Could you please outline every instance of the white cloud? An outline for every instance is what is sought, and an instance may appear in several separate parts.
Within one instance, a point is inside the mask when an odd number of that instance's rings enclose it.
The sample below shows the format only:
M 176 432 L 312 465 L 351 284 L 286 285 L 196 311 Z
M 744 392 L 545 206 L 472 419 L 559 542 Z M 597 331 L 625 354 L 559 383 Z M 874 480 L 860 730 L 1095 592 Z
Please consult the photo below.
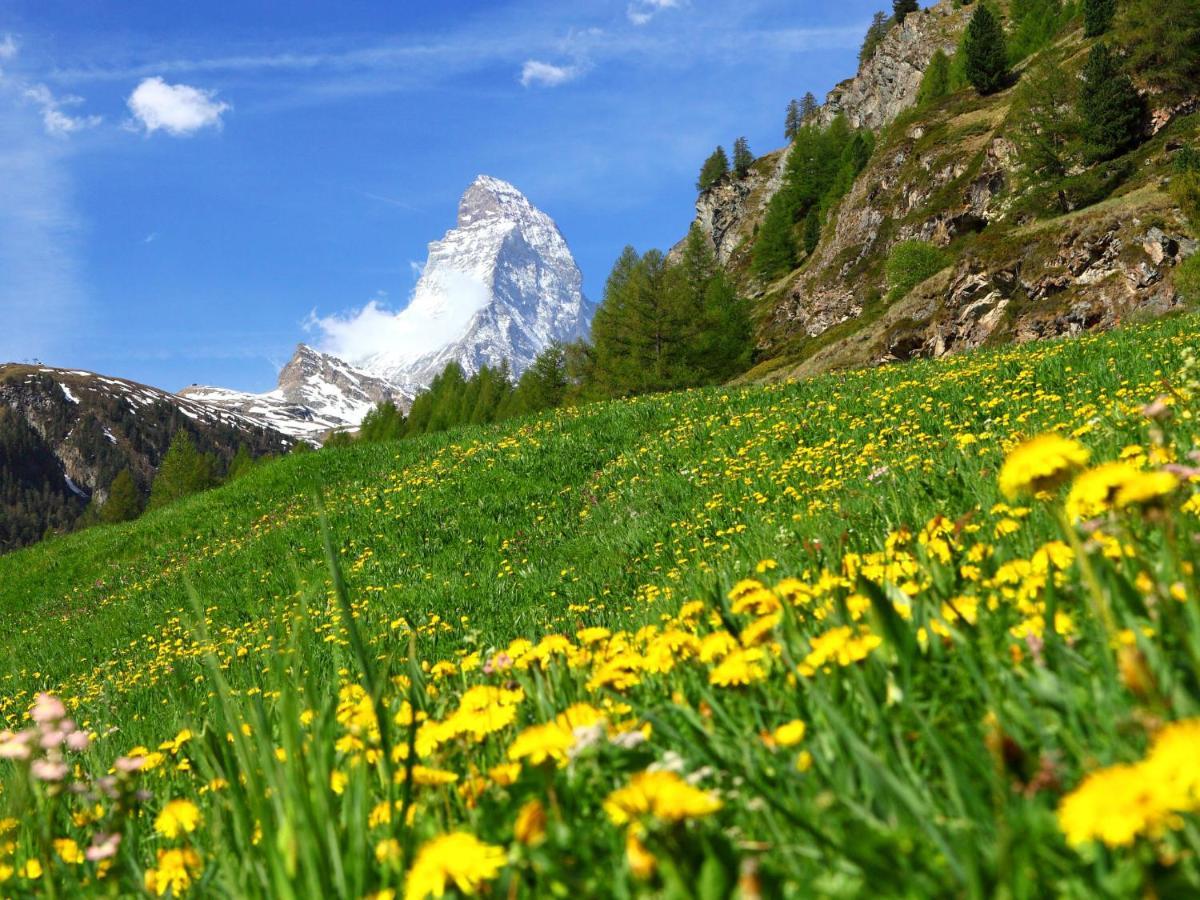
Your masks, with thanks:
M 47 134 L 56 137 L 63 137 L 86 128 L 96 127 L 103 120 L 99 115 L 74 116 L 64 112 L 63 108 L 77 105 L 83 102 L 82 97 L 72 96 L 56 97 L 45 84 L 36 84 L 24 88 L 24 98 L 38 106 L 41 111 L 43 126 Z
M 651 21 L 656 14 L 664 10 L 678 8 L 682 5 L 680 0 L 634 0 L 627 6 L 627 16 L 630 22 L 638 26 L 644 25 Z
M 149 133 L 162 129 L 172 136 L 186 136 L 206 127 L 221 128 L 221 115 L 231 108 L 229 104 L 215 99 L 215 92 L 183 84 L 171 85 L 158 76 L 144 79 L 129 96 L 127 104 L 139 124 Z
M 581 67 L 576 65 L 568 66 L 560 66 L 536 60 L 528 60 L 523 64 L 520 77 L 520 83 L 526 87 L 534 86 L 555 87 L 566 83 L 578 77 L 582 72 Z
M 10 60 L 16 56 L 19 46 L 13 35 L 6 33 L 0 43 L 0 61 Z
M 476 313 L 486 305 L 492 295 L 488 286 L 475 274 L 442 269 L 434 276 L 418 283 L 408 304 L 398 312 L 385 308 L 386 294 L 381 292 L 360 309 L 320 318 L 313 311 L 304 323 L 305 331 L 320 333 L 317 344 L 320 349 L 353 364 L 362 364 L 370 360 L 388 365 L 415 360 L 450 343 L 463 333 Z

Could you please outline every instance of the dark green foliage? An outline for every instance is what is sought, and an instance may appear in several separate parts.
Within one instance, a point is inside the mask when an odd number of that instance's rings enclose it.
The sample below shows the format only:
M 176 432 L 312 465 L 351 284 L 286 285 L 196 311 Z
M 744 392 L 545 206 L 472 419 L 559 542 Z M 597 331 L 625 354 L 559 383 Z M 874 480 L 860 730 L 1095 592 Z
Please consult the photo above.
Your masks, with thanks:
M 47 531 L 68 530 L 84 509 L 86 500 L 77 496 L 67 485 L 62 468 L 43 439 L 19 414 L 0 405 L 0 553 L 40 540 Z
M 1116 0 L 1083 0 L 1082 6 L 1084 25 L 1084 33 L 1086 37 L 1096 37 L 1107 31 L 1111 26 L 1116 10 Z
M 785 116 L 785 128 L 784 130 L 785 140 L 790 141 L 792 140 L 802 124 L 802 117 L 800 103 L 796 99 L 792 99 L 788 104 Z
M 801 117 L 798 125 L 802 126 L 807 119 L 816 114 L 819 107 L 816 99 L 812 92 L 806 92 L 802 100 L 800 113 Z
M 965 33 L 962 47 L 964 55 L 965 76 L 971 85 L 982 95 L 994 93 L 1004 87 L 1008 80 L 1008 64 L 1005 36 L 999 20 L 986 3 L 980 4 L 972 16 Z
M 1131 73 L 1160 94 L 1155 103 L 1175 102 L 1195 94 L 1200 80 L 1200 0 L 1124 0 L 1119 7 L 1115 32 L 1126 52 L 1126 65 Z
M 1078 78 L 1054 61 L 1046 61 L 1021 78 L 1016 90 L 1013 103 L 1014 137 L 1021 163 L 1027 174 L 1035 179 L 1064 176 L 1073 162 L 1074 151 L 1080 137 L 1081 127 L 1075 113 L 1078 94 Z
M 239 445 L 237 451 L 228 466 L 226 473 L 226 480 L 231 481 L 243 476 L 253 468 L 256 462 L 253 455 L 245 445 Z
M 748 142 L 745 137 L 738 137 L 735 141 L 733 147 L 733 170 L 736 176 L 740 178 L 745 176 L 749 171 L 755 159 L 749 148 Z
M 789 156 L 783 185 L 769 203 L 753 249 L 752 269 L 760 278 L 773 279 L 795 268 L 801 247 L 808 245 L 804 234 L 797 235 L 797 225 L 806 221 L 810 211 L 815 208 L 822 221 L 851 187 L 856 177 L 866 165 L 874 149 L 874 136 L 868 131 L 852 132 L 840 116 L 824 130 L 813 124 L 802 127 L 796 136 Z
M 398 439 L 404 436 L 406 423 L 405 417 L 393 402 L 387 401 L 378 405 L 365 416 L 359 428 L 358 439 L 368 443 L 374 443 Z
M 897 23 L 902 24 L 909 14 L 917 12 L 921 9 L 917 0 L 893 0 L 892 6 L 894 19 Z
M 1009 65 L 1015 65 L 1029 56 L 1047 46 L 1058 34 L 1074 13 L 1074 4 L 1063 5 L 1062 0 L 1012 0 L 1009 10 L 1009 30 L 1007 44 Z
M 909 240 L 897 244 L 891 248 L 886 265 L 886 271 L 889 301 L 899 300 L 920 283 L 943 269 L 953 261 L 953 256 L 947 251 L 920 240 Z
M 1178 151 L 1174 161 L 1174 172 L 1170 185 L 1170 193 L 1194 227 L 1200 228 L 1200 152 L 1191 147 L 1185 147 Z
M 1083 71 L 1083 81 L 1079 92 L 1078 111 L 1086 154 L 1093 160 L 1109 159 L 1131 149 L 1140 142 L 1145 125 L 1146 107 L 1128 75 L 1121 69 L 1119 59 L 1107 44 L 1099 43 L 1092 47 Z
M 753 247 L 752 265 L 754 272 L 762 278 L 771 279 L 794 269 L 798 262 L 796 243 L 793 233 L 794 226 L 792 205 L 788 196 L 781 190 L 772 197 L 768 204 Z
M 940 99 L 951 92 L 951 60 L 943 50 L 938 49 L 931 58 L 922 78 L 918 92 L 917 101 L 918 105 L 924 105 Z
M 558 342 L 554 342 L 537 356 L 532 364 L 521 376 L 513 393 L 500 418 L 506 418 L 512 415 L 525 415 L 561 406 L 566 398 L 569 383 L 566 346 Z
M 743 370 L 749 363 L 752 335 L 748 312 L 717 263 L 706 236 L 694 227 L 689 233 L 678 264 L 667 268 L 660 252 L 651 250 L 641 257 L 631 248 L 625 248 L 607 281 L 604 300 L 592 323 L 592 351 L 587 360 L 590 382 L 584 392 L 593 396 L 619 396 L 719 382 Z
M 887 33 L 895 22 L 881 11 L 874 14 L 871 25 L 869 26 L 859 53 L 859 59 L 860 65 L 873 56 Z
M 707 158 L 702 167 L 696 186 L 697 190 L 703 191 L 710 188 L 729 172 L 729 160 L 722 146 L 718 146 L 714 152 Z
M 815 205 L 809 211 L 804 220 L 803 237 L 804 252 L 810 255 L 816 248 L 820 240 L 822 225 L 820 211 Z
M 143 507 L 143 498 L 128 469 L 123 469 L 113 481 L 108 490 L 108 498 L 99 510 L 99 521 L 110 524 L 133 520 L 140 515 Z
M 156 509 L 214 486 L 218 483 L 215 456 L 199 452 L 190 433 L 184 429 L 180 429 L 176 433 L 153 481 L 148 509 Z

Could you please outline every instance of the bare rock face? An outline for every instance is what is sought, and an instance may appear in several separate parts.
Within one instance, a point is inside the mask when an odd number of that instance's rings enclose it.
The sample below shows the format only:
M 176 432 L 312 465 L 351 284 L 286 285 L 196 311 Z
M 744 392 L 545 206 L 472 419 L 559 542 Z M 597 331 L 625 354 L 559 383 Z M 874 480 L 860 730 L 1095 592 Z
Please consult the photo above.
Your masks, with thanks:
M 730 173 L 697 197 L 695 225 L 709 236 L 716 257 L 722 265 L 728 265 L 733 259 L 736 251 L 752 234 L 754 225 L 760 221 L 767 204 L 782 185 L 789 150 L 785 149 L 768 155 L 761 160 L 744 176 L 740 178 Z M 682 240 L 668 255 L 674 261 L 682 247 Z
M 973 349 L 1001 336 L 1018 342 L 1077 334 L 1085 330 L 1113 328 L 1131 315 L 1157 316 L 1176 308 L 1181 301 L 1171 282 L 1172 270 L 1197 249 L 1197 242 L 1159 227 L 1108 219 L 1065 230 L 1051 249 L 1027 253 L 1002 267 L 985 269 L 972 259 L 959 264 L 945 289 L 935 284 L 924 299 L 908 305 L 910 315 L 920 305 L 931 314 L 928 323 L 915 331 L 902 329 L 889 337 L 887 357 L 936 356 Z M 894 353 L 896 347 L 908 348 L 906 353 Z
M 840 83 L 831 90 L 818 114 L 818 121 L 826 125 L 840 114 L 854 127 L 879 128 L 889 123 L 915 102 L 925 68 L 938 49 L 952 55 L 956 49 L 960 33 L 973 9 L 968 7 L 956 10 L 949 0 L 943 1 L 923 11 L 907 15 L 904 22 L 891 28 L 873 55 L 864 62 L 855 76 Z

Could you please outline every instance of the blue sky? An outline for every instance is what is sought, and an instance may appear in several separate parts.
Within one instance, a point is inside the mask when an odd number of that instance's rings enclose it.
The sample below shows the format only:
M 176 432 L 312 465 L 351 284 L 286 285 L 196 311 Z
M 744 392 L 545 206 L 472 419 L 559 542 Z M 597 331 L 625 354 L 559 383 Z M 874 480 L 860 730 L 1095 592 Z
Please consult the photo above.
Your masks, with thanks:
M 310 314 L 346 313 L 376 299 L 397 310 L 406 303 L 427 244 L 453 225 L 458 196 L 478 173 L 509 179 L 558 222 L 584 272 L 586 293 L 598 301 L 608 269 L 623 245 L 667 247 L 683 234 L 693 213 L 695 172 L 712 147 L 744 133 L 757 153 L 779 147 L 786 100 L 810 90 L 819 96 L 853 71 L 861 36 L 879 0 L 633 0 L 553 2 L 163 2 L 159 0 L 0 0 L 0 357 L 87 368 L 175 389 L 194 382 L 266 390 L 298 341 Z

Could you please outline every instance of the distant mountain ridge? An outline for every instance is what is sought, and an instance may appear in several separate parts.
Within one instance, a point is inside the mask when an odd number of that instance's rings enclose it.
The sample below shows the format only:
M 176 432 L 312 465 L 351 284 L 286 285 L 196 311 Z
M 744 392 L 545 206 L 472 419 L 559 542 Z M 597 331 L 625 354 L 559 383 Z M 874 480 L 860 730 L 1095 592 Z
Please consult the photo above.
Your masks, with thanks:
M 497 367 L 506 362 L 516 378 L 554 341 L 568 342 L 586 336 L 595 307 L 582 293 L 582 275 L 562 234 L 552 218 L 532 204 L 514 185 L 491 176 L 479 175 L 461 197 L 455 226 L 429 245 L 428 257 L 409 304 L 388 323 L 384 347 L 346 360 L 301 343 L 273 391 L 255 394 L 214 387 L 191 386 L 181 396 L 247 417 L 298 438 L 316 442 L 329 432 L 357 427 L 368 411 L 380 402 L 391 401 L 403 408 L 451 362 L 457 362 L 469 377 L 485 365 Z
M 69 529 L 93 497 L 103 501 L 115 476 L 127 468 L 143 494 L 148 493 L 155 472 L 177 430 L 188 430 L 200 451 L 210 453 L 227 462 L 243 446 L 255 455 L 287 451 L 294 442 L 277 431 L 262 426 L 257 420 L 131 381 L 80 371 L 33 365 L 5 364 L 0 365 L 0 552 L 39 540 L 47 529 Z

